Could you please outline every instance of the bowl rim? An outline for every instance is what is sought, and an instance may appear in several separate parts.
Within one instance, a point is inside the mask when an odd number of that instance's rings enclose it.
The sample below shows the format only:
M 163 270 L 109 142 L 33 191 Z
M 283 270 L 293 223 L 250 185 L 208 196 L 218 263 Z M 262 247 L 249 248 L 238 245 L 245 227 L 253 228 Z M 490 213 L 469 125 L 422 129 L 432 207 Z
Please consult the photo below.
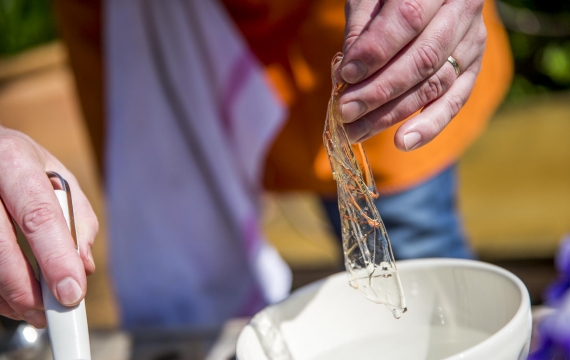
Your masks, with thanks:
M 444 258 L 425 258 L 423 259 L 409 259 L 396 261 L 397 268 L 403 270 L 422 268 L 428 268 L 457 267 L 468 268 L 492 272 L 502 276 L 515 285 L 519 292 L 520 296 L 520 302 L 518 308 L 515 313 L 502 328 L 491 334 L 488 338 L 469 348 L 461 352 L 441 360 L 447 360 L 460 359 L 473 353 L 479 352 L 493 343 L 492 337 L 503 337 L 514 331 L 516 328 L 525 323 L 525 317 L 529 323 L 529 336 L 531 331 L 532 323 L 530 308 L 530 296 L 526 287 L 520 278 L 511 272 L 498 266 L 478 260 L 470 259 Z M 346 272 L 344 271 L 326 277 L 304 286 L 294 291 L 285 299 L 276 303 L 267 306 L 258 312 L 266 311 L 267 308 L 275 306 L 288 301 L 292 297 L 300 296 L 304 293 L 313 291 L 327 281 L 336 281 L 337 278 L 344 277 L 346 280 Z M 243 329 L 238 338 L 238 344 L 242 339 Z
M 532 327 L 530 296 L 527 288 L 520 278 L 511 272 L 499 266 L 478 260 L 470 259 L 444 258 L 429 258 L 425 259 L 414 259 L 397 261 L 397 266 L 402 265 L 405 269 L 424 268 L 431 266 L 436 267 L 447 267 L 458 266 L 475 269 L 489 271 L 501 275 L 512 282 L 519 289 L 520 301 L 518 308 L 515 313 L 504 326 L 484 340 L 473 346 L 461 352 L 446 358 L 446 360 L 459 359 L 469 355 L 480 351 L 493 343 L 492 337 L 503 337 L 514 331 L 514 329 L 524 323 L 526 318 L 528 322 L 529 338 Z

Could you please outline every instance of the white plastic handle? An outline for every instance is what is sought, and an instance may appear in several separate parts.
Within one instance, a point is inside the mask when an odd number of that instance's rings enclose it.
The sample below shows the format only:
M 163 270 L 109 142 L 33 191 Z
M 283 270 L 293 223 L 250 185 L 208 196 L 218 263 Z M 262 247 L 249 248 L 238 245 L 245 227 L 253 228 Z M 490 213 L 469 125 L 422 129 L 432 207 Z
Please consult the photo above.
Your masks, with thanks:
M 43 302 L 45 308 L 48 327 L 48 331 L 54 360 L 91 360 L 89 337 L 85 306 L 84 300 L 74 307 L 67 307 L 60 304 L 53 294 L 52 294 L 43 277 L 41 271 L 39 271 L 42 292 Z M 70 219 L 66 192 L 62 190 L 54 190 L 58 199 L 67 223 L 70 228 Z

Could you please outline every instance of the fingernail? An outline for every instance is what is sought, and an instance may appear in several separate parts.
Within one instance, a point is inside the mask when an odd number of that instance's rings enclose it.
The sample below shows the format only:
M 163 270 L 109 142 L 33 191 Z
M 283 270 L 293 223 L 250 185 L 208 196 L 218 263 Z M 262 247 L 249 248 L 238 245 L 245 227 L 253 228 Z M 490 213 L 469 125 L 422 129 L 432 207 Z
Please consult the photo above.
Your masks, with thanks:
M 366 105 L 362 102 L 357 100 L 355 101 L 351 101 L 347 103 L 342 105 L 341 110 L 342 117 L 344 122 L 348 123 L 353 121 L 363 114 L 366 110 Z
M 23 314 L 25 319 L 29 324 L 40 327 L 45 326 L 45 318 L 44 314 L 37 310 L 28 310 Z
M 370 130 L 370 122 L 366 119 L 361 119 L 357 121 L 346 125 L 345 129 L 351 143 L 356 143 L 365 136 L 369 134 Z
M 362 61 L 358 60 L 353 60 L 344 66 L 341 71 L 341 75 L 344 80 L 345 81 L 352 84 L 356 83 L 362 79 L 366 75 L 367 71 L 367 67 Z
M 56 287 L 56 290 L 59 301 L 64 305 L 69 306 L 73 305 L 79 302 L 82 294 L 82 290 L 77 281 L 70 277 L 67 277 L 59 282 Z
M 409 151 L 413 149 L 418 146 L 421 140 L 421 135 L 417 132 L 413 132 L 406 134 L 404 137 L 404 144 L 407 151 Z

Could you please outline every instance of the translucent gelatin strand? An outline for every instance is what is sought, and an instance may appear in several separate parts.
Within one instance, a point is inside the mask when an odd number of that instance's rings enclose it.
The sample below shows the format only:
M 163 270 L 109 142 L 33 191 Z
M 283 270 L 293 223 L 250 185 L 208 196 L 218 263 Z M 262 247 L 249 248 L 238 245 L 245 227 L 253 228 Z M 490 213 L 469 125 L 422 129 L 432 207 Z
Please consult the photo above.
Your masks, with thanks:
M 347 85 L 337 83 L 334 74 L 336 67 L 342 59 L 342 54 L 338 53 L 332 61 L 333 81 L 333 89 L 329 103 L 323 139 L 338 190 L 338 198 L 341 221 L 345 265 L 349 276 L 349 284 L 361 292 L 371 301 L 386 305 L 397 319 L 406 311 L 404 295 L 387 232 L 376 207 L 374 201 L 378 196 L 370 167 L 363 146 L 359 144 L 352 145 L 345 131 L 342 120 L 337 111 L 337 99 Z

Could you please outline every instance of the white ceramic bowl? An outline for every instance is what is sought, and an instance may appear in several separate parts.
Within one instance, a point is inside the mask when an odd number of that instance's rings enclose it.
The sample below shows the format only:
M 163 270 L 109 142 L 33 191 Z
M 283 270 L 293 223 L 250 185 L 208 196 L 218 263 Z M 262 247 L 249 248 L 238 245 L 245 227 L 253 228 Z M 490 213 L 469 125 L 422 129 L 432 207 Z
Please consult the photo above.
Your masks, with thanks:
M 389 359 L 503 360 L 527 359 L 531 332 L 531 317 L 529 295 L 523 283 L 511 273 L 496 266 L 476 261 L 452 259 L 424 259 L 397 262 L 409 310 L 397 321 L 383 305 L 374 304 L 349 286 L 345 273 L 337 274 L 298 290 L 285 301 L 262 310 L 241 333 L 237 345 L 237 359 L 242 360 L 349 360 Z

